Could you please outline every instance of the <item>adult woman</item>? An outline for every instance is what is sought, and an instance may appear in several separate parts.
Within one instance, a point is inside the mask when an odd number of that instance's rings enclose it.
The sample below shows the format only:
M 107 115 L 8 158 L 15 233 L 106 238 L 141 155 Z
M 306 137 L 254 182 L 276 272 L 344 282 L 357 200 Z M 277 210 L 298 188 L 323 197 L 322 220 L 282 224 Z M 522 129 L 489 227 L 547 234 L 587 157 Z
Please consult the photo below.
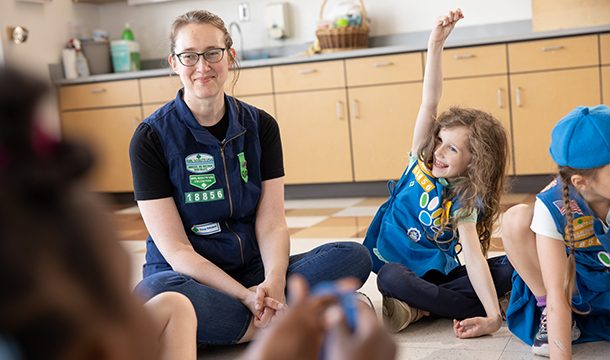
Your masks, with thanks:
M 178 93 L 176 99 L 163 106 L 141 124 L 135 132 L 130 149 L 136 199 L 149 232 L 144 278 L 137 291 L 149 296 L 166 291 L 178 291 L 190 298 L 196 310 L 198 321 L 197 339 L 199 343 L 222 344 L 250 341 L 257 327 L 264 327 L 285 302 L 286 273 L 299 272 L 310 284 L 352 275 L 365 282 L 371 268 L 371 261 L 366 249 L 355 243 L 326 244 L 307 253 L 289 257 L 289 240 L 283 205 L 283 168 L 279 132 L 276 121 L 263 111 L 228 96 L 223 92 L 230 68 L 236 65 L 232 41 L 221 19 L 206 11 L 192 11 L 177 18 L 171 27 L 169 62 L 174 72 L 179 75 L 184 87 Z

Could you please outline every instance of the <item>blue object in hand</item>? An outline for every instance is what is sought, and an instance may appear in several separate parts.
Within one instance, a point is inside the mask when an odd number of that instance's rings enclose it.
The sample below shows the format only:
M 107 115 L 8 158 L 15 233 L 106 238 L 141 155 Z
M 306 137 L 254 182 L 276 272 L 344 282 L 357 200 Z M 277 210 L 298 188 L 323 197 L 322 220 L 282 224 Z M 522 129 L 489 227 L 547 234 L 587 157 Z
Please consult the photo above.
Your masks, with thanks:
M 351 332 L 355 331 L 357 324 L 357 301 L 355 293 L 350 291 L 341 291 L 334 282 L 321 282 L 313 287 L 312 291 L 312 295 L 315 296 L 331 295 L 336 297 L 345 315 L 347 324 Z

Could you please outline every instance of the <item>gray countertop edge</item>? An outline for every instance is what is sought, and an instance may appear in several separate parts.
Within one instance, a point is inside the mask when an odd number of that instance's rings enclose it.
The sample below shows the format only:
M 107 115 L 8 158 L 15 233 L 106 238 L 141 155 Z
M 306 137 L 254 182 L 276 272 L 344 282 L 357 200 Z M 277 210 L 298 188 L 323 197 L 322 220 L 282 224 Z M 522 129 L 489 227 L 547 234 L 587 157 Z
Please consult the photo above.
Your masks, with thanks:
M 531 21 L 525 20 L 508 23 L 493 24 L 456 28 L 446 43 L 444 48 L 453 48 L 542 39 L 598 33 L 610 32 L 610 25 L 540 32 L 531 32 Z M 425 50 L 429 31 L 418 32 L 385 36 L 374 38 L 374 47 L 348 51 L 311 55 L 287 56 L 265 59 L 240 61 L 240 69 L 277 65 L 284 65 L 322 61 L 401 53 L 415 52 Z M 62 77 L 61 65 L 50 64 L 51 79 L 55 85 L 69 85 L 165 76 L 169 76 L 173 73 L 168 67 L 163 68 L 129 72 L 102 74 L 72 79 L 66 79 Z

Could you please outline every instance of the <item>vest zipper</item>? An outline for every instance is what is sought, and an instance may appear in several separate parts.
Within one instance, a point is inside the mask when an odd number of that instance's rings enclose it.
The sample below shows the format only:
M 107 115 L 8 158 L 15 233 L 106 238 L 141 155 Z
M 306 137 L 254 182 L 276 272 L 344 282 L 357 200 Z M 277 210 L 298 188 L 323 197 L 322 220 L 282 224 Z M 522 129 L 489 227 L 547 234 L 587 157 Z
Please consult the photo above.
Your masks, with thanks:
M 230 208 L 230 213 L 229 217 L 231 217 L 233 213 L 233 207 L 232 200 L 231 191 L 226 162 L 224 149 L 227 143 L 231 141 L 244 134 L 246 131 L 244 131 L 228 139 L 224 139 L 221 143 L 221 157 L 222 157 L 225 179 L 227 185 L 227 189 Z M 234 231 L 229 227 L 227 219 L 225 220 L 225 224 L 228 230 L 232 232 L 236 237 L 238 241 L 240 248 L 240 253 L 242 265 L 245 263 L 244 258 L 243 249 L 243 245 L 241 237 Z
M 242 266 L 245 262 L 244 260 L 243 249 L 243 245 L 241 237 L 236 232 L 231 229 L 228 223 L 229 222 L 225 220 L 225 224 L 228 230 L 233 233 L 236 237 L 238 241 L 240 248 L 240 252 Z

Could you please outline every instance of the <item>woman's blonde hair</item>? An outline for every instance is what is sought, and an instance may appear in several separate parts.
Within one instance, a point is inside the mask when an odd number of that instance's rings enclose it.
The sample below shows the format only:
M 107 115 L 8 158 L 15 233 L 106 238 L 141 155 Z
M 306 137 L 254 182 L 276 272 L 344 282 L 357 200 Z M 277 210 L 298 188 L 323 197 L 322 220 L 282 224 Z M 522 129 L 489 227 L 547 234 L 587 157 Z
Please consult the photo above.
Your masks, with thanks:
M 447 226 L 451 226 L 452 230 L 456 235 L 458 221 L 472 213 L 476 207 L 480 213 L 476 226 L 482 251 L 485 255 L 489 249 L 493 225 L 500 213 L 500 199 L 505 190 L 505 175 L 507 166 L 508 146 L 506 131 L 500 122 L 490 114 L 479 110 L 468 108 L 453 107 L 439 115 L 419 152 L 419 156 L 428 165 L 432 165 L 434 152 L 438 144 L 438 135 L 441 129 L 447 129 L 462 126 L 469 129 L 468 147 L 472 157 L 464 173 L 451 181 L 452 185 L 443 199 L 443 210 L 447 201 L 457 199 L 463 209 L 457 217 L 449 217 L 449 223 L 445 223 L 436 234 L 435 241 Z
M 224 47 L 225 45 L 227 55 L 233 64 L 234 74 L 231 89 L 234 94 L 234 89 L 239 77 L 239 63 L 237 58 L 233 56 L 231 50 L 233 45 L 233 41 L 228 30 L 227 29 L 223 20 L 218 16 L 206 10 L 193 10 L 195 11 L 190 11 L 176 18 L 172 24 L 169 37 L 170 45 L 170 54 L 175 55 L 176 38 L 179 31 L 185 26 L 191 24 L 209 24 L 220 30 L 223 34 L 224 38 Z
M 563 202 L 563 209 L 565 213 L 566 227 L 566 231 L 564 237 L 564 241 L 569 248 L 567 271 L 564 283 L 564 290 L 566 298 L 572 309 L 575 313 L 583 315 L 589 313 L 590 311 L 583 312 L 583 311 L 575 308 L 572 304 L 572 296 L 576 288 L 576 268 L 574 250 L 575 252 L 575 243 L 573 221 L 574 217 L 572 208 L 570 204 L 571 200 L 569 195 L 569 191 L 572 177 L 576 175 L 593 178 L 596 174 L 599 168 L 585 169 L 576 169 L 565 166 L 559 166 L 559 176 L 561 181 Z

